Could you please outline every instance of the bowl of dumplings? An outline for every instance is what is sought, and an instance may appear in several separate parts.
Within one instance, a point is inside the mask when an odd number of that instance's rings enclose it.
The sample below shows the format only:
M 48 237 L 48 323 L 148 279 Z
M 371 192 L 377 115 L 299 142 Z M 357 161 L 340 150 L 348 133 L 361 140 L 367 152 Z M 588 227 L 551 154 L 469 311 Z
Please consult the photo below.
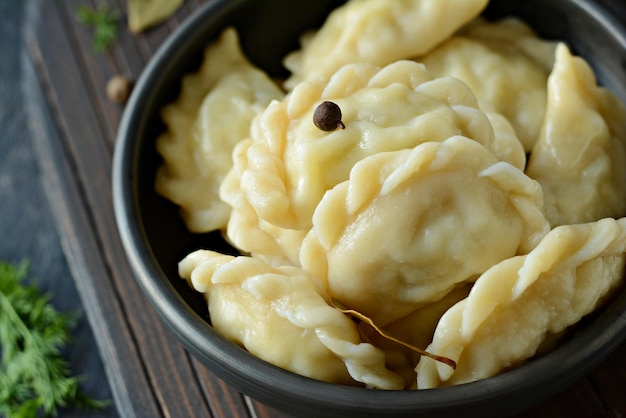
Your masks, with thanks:
M 341 417 L 510 415 L 529 409 L 579 380 L 620 344 L 626 334 L 626 217 L 626 29 L 615 12 L 597 3 L 575 0 L 513 2 L 502 0 L 352 0 L 346 1 L 208 1 L 166 41 L 145 69 L 130 99 L 121 124 L 114 159 L 114 203 L 121 236 L 138 283 L 176 338 L 215 374 L 247 395 L 295 416 Z

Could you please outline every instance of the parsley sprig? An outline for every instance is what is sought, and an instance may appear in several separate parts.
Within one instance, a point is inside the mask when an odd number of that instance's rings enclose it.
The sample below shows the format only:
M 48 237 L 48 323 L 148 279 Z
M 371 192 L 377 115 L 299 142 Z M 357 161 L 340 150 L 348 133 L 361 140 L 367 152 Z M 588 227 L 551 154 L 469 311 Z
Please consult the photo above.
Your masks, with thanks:
M 104 408 L 109 402 L 93 399 L 79 390 L 79 378 L 72 376 L 67 362 L 61 355 L 60 350 L 70 341 L 70 329 L 75 321 L 75 315 L 60 313 L 50 303 L 50 296 L 41 294 L 34 285 L 27 285 L 22 283 L 28 272 L 28 264 L 24 262 L 16 265 L 0 261 L 0 350 L 1 354 L 0 375 L 0 416 L 11 417 L 36 417 L 42 413 L 46 416 L 57 416 L 57 407 Z
M 102 4 L 96 10 L 84 5 L 79 7 L 76 11 L 76 18 L 82 23 L 93 28 L 94 32 L 93 39 L 93 46 L 95 50 L 99 52 L 103 51 L 112 45 L 117 40 L 117 26 L 118 16 L 115 12 L 111 11 L 106 4 Z

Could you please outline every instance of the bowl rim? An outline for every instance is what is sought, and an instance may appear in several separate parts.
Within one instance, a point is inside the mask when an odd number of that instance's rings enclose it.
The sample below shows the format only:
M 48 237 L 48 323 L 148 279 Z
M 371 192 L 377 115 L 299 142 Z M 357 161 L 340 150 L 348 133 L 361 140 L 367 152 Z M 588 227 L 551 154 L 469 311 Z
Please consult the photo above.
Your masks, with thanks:
M 450 387 L 422 390 L 378 391 L 329 383 L 301 376 L 279 368 L 256 357 L 218 334 L 206 321 L 193 311 L 175 289 L 158 265 L 151 250 L 145 246 L 145 235 L 133 185 L 135 180 L 134 164 L 138 144 L 136 140 L 148 117 L 140 112 L 155 98 L 150 86 L 161 82 L 171 62 L 184 54 L 187 39 L 192 38 L 209 26 L 222 27 L 219 20 L 249 0 L 213 0 L 203 4 L 176 29 L 157 50 L 140 76 L 123 113 L 119 128 L 113 157 L 112 176 L 114 210 L 119 234 L 136 281 L 165 324 L 170 328 L 186 348 L 206 365 L 210 365 L 218 375 L 241 391 L 269 405 L 284 407 L 279 398 L 301 399 L 303 412 L 312 406 L 326 405 L 334 410 L 338 408 L 353 412 L 391 414 L 464 410 L 498 398 L 509 399 L 512 392 L 532 390 L 540 394 L 536 401 L 545 400 L 591 371 L 626 338 L 626 291 L 622 290 L 620 295 L 599 317 L 559 347 L 523 366 L 484 380 Z M 617 20 L 603 9 L 582 0 L 569 0 L 611 29 L 614 37 L 626 47 L 626 35 L 616 24 Z M 532 375 L 534 379 L 520 379 L 526 375 Z M 237 377 L 245 376 L 245 383 Z M 527 401 L 521 397 L 519 403 Z

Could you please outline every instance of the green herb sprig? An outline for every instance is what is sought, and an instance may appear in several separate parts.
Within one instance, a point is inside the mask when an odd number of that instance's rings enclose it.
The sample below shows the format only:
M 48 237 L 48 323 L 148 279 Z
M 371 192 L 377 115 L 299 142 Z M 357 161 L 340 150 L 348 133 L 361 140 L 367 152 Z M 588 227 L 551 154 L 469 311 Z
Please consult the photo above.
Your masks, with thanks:
M 84 5 L 79 7 L 76 11 L 76 18 L 82 23 L 93 28 L 94 32 L 93 41 L 93 47 L 97 52 L 101 52 L 105 50 L 115 43 L 118 35 L 117 28 L 118 15 L 109 9 L 107 5 L 101 4 L 96 10 Z
M 66 314 L 58 312 L 50 303 L 50 296 L 42 294 L 34 285 L 27 285 L 23 283 L 28 271 L 28 265 L 25 261 L 16 265 L 0 261 L 0 350 L 1 354 L 0 375 L 0 416 L 11 418 L 23 418 L 41 416 L 58 416 L 57 407 L 96 408 L 105 408 L 110 402 L 96 400 L 81 392 L 79 388 L 79 378 L 72 376 L 67 362 L 61 355 L 60 350 L 70 341 L 70 330 L 77 316 L 72 313 Z

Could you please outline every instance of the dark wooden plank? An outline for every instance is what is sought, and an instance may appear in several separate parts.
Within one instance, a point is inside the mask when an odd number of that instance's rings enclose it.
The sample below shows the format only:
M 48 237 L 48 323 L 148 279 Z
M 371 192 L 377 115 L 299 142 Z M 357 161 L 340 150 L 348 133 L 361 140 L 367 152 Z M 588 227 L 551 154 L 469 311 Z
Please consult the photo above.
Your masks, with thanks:
M 194 359 L 198 383 L 204 392 L 206 397 L 211 400 L 210 405 L 213 416 L 217 418 L 235 417 L 242 418 L 254 417 L 240 393 L 207 370 L 203 365 Z
M 31 42 L 32 55 L 40 62 L 41 77 L 49 82 L 46 87 L 49 106 L 56 111 L 53 115 L 54 124 L 58 127 L 63 150 L 55 153 L 55 159 L 43 158 L 52 150 L 46 149 L 41 158 L 51 163 L 45 170 L 59 173 L 59 195 L 54 199 L 75 277 L 80 279 L 80 289 L 91 323 L 95 324 L 106 362 L 113 364 L 119 380 L 128 379 L 115 394 L 132 417 L 139 410 L 139 416 L 204 416 L 210 413 L 205 399 L 197 386 L 188 384 L 195 380 L 186 352 L 164 328 L 134 281 L 118 236 L 112 208 L 110 179 L 112 148 L 104 133 L 99 130 L 97 110 L 93 106 L 93 98 L 88 93 L 90 86 L 77 59 L 72 45 L 65 35 L 63 21 L 59 16 L 58 3 L 45 2 L 41 5 L 46 17 L 39 26 L 45 38 L 37 37 Z M 132 358 L 132 367 L 121 367 L 126 355 Z M 146 398 L 151 397 L 136 408 L 135 398 Z M 104 310 L 112 306 L 116 307 L 114 312 Z M 64 164 L 59 168 L 54 164 Z
M 0 97 L 4 98 L 0 103 L 0 238 L 0 260 L 14 263 L 29 260 L 29 273 L 26 280 L 51 297 L 51 303 L 62 312 L 78 312 L 77 321 L 71 329 L 72 340 L 63 348 L 62 353 L 74 375 L 91 376 L 81 382 L 81 390 L 98 399 L 113 399 L 91 327 L 86 317 L 74 282 L 70 279 L 71 273 L 64 254 L 47 194 L 51 185 L 47 176 L 43 176 L 37 153 L 33 152 L 34 142 L 29 103 L 31 96 L 27 91 L 35 77 L 24 47 L 23 36 L 24 28 L 29 28 L 31 15 L 27 2 L 0 2 L 0 86 Z M 114 404 L 103 410 L 84 410 L 64 407 L 59 409 L 60 416 L 67 418 L 117 418 Z
M 109 144 L 112 144 L 121 113 L 119 107 L 106 98 L 106 82 L 117 73 L 110 65 L 107 57 L 110 53 L 106 51 L 98 52 L 94 49 L 93 38 L 93 28 L 78 21 L 77 10 L 83 5 L 95 9 L 99 7 L 97 2 L 87 2 L 83 0 L 66 0 L 58 3 L 57 12 L 53 17 L 53 23 L 57 19 L 62 26 L 67 42 L 67 47 L 76 52 L 73 57 L 84 84 L 84 93 L 88 95 L 95 109 L 94 114 L 98 123 L 98 127 Z M 43 35 L 48 38 L 49 33 Z M 118 11 L 111 8 L 114 13 Z
M 246 397 L 249 407 L 254 409 L 255 413 L 254 416 L 257 418 L 290 418 L 290 415 L 276 410 L 250 398 Z
M 119 29 L 117 41 L 110 51 L 112 59 L 111 65 L 115 66 L 118 74 L 134 79 L 138 78 L 151 55 L 145 54 L 138 45 L 140 36 L 134 35 L 127 29 L 127 12 L 125 0 L 118 0 L 114 3 L 116 7 L 120 14 L 120 19 L 118 23 L 118 29 Z
M 83 300 L 107 300 L 106 304 L 94 303 L 84 304 L 85 312 L 93 331 L 104 363 L 114 400 L 120 416 L 130 417 L 139 416 L 144 412 L 155 417 L 161 416 L 160 410 L 157 406 L 143 367 L 143 362 L 134 344 L 134 338 L 127 327 L 124 312 L 106 273 L 106 261 L 102 258 L 98 240 L 91 232 L 91 221 L 85 211 L 76 210 L 82 206 L 81 193 L 77 184 L 67 180 L 72 174 L 71 162 L 66 159 L 63 151 L 54 144 L 60 144 L 60 139 L 50 115 L 46 113 L 46 107 L 33 105 L 45 101 L 42 97 L 31 100 L 30 111 L 35 147 L 40 157 L 40 163 L 50 186 L 48 191 L 59 229 L 62 245 L 78 290 Z M 36 51 L 35 47 L 31 44 L 30 51 Z M 32 79 L 31 83 L 38 82 Z

